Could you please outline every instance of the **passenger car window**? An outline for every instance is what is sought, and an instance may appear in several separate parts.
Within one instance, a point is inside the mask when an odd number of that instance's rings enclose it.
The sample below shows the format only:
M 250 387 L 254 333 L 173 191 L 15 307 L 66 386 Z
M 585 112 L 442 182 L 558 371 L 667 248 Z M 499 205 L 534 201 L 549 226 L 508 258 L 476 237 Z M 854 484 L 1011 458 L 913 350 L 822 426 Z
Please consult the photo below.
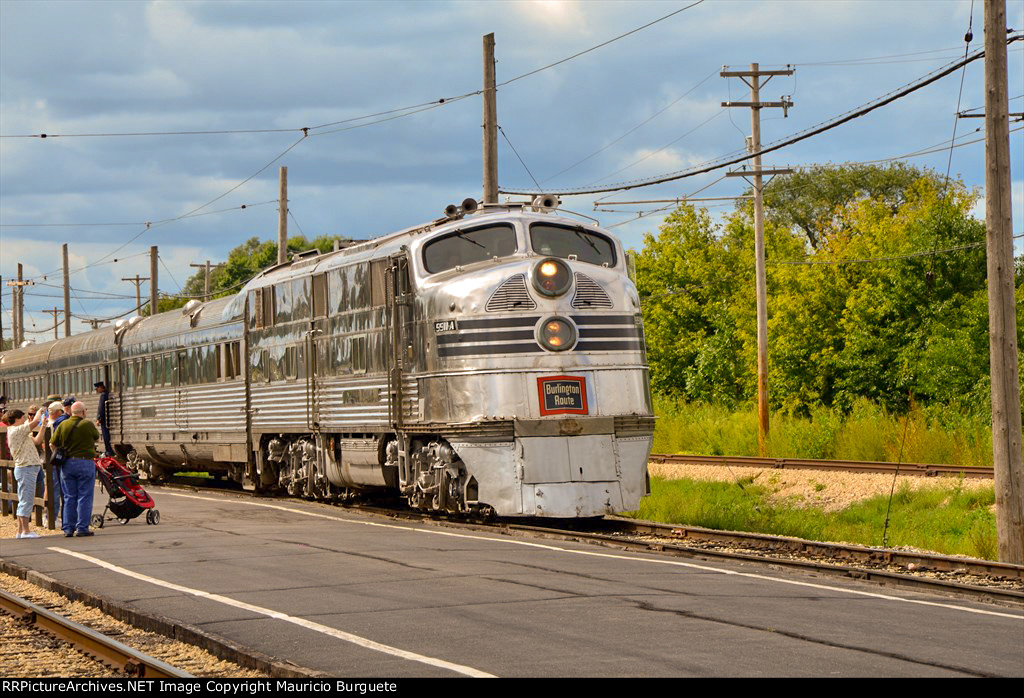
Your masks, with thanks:
M 450 233 L 429 242 L 423 247 L 423 260 L 426 272 L 435 273 L 481 261 L 512 255 L 518 250 L 515 232 L 511 225 L 495 225 Z
M 615 247 L 611 240 L 605 237 L 581 228 L 574 228 L 542 224 L 533 224 L 530 229 L 531 243 L 533 249 L 538 255 L 566 258 L 574 254 L 578 260 L 592 264 L 614 266 L 616 262 Z

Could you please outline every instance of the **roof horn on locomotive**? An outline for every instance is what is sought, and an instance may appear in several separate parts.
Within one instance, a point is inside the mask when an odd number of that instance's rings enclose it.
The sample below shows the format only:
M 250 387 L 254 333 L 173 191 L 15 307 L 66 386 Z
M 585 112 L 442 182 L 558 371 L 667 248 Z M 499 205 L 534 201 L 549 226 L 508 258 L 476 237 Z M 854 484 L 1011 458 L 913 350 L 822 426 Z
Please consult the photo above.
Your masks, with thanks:
M 444 210 L 445 216 L 450 220 L 457 220 L 468 214 L 476 212 L 480 207 L 478 202 L 472 198 L 465 198 L 460 207 L 450 203 Z

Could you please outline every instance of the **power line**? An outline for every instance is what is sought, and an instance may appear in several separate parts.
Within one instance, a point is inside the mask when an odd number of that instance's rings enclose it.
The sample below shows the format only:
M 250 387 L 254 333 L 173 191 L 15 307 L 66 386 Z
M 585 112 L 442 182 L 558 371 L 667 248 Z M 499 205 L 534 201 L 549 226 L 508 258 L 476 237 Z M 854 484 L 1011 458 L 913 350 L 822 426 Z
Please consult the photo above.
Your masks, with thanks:
M 569 61 L 573 59 L 603 47 L 663 21 L 700 4 L 705 0 L 696 0 L 698 1 L 681 8 L 644 25 L 599 44 L 555 62 L 533 70 L 497 84 L 496 87 L 501 87 Z
M 181 291 L 183 288 L 180 283 L 178 283 L 170 270 L 163 260 L 162 256 L 158 255 L 158 259 L 170 278 Z M 158 289 L 158 294 L 160 293 Z
M 266 133 L 302 132 L 303 138 L 312 135 L 323 135 L 345 131 L 381 123 L 447 105 L 472 96 L 482 94 L 482 89 L 464 94 L 351 118 L 322 124 L 315 126 L 283 128 L 204 130 L 136 132 L 84 133 L 62 134 L 2 134 L 0 138 L 33 138 L 112 137 L 218 135 Z M 495 87 L 501 87 L 569 61 L 610 44 L 645 29 L 706 1 L 698 0 L 693 3 L 623 34 L 560 60 L 525 73 L 500 83 Z M 379 120 L 335 130 L 310 133 L 328 127 L 374 118 L 378 116 L 388 117 Z
M 698 88 L 706 82 L 718 72 L 716 68 L 706 77 L 689 90 L 649 117 L 603 147 L 544 180 L 546 182 L 559 176 L 583 163 L 617 143 L 669 109 Z
M 127 294 L 117 294 L 109 292 L 83 289 L 77 289 L 71 286 L 71 289 L 80 293 L 84 293 L 107 296 L 111 298 L 130 298 L 135 296 Z M 51 288 L 57 288 L 62 289 L 64 285 L 53 284 L 37 281 L 35 285 Z
M 533 181 L 535 185 L 539 188 L 540 186 L 536 179 L 515 148 L 502 127 L 498 124 L 498 129 L 530 177 Z
M 945 151 L 951 141 L 947 140 L 907 154 L 874 160 L 843 163 L 847 165 L 868 165 L 903 160 L 937 152 Z M 676 203 L 648 211 L 636 211 L 634 217 L 606 227 L 608 229 L 618 227 L 647 216 L 667 210 L 682 203 L 725 179 L 724 175 L 689 195 L 680 197 Z M 813 186 L 809 183 L 799 184 L 791 182 L 777 185 L 777 189 L 789 192 Z M 957 148 L 985 141 L 983 137 L 955 144 L 951 146 Z M 595 210 L 606 212 L 628 212 L 623 210 L 598 209 L 598 205 L 603 205 L 602 199 L 598 199 L 593 202 Z M 819 163 L 807 163 L 801 167 L 808 168 L 824 165 Z M 969 134 L 963 134 L 957 138 L 965 138 L 980 131 L 980 127 Z M 1024 125 L 1009 131 L 1012 133 L 1024 130 Z M 702 208 L 710 208 L 727 204 L 716 204 Z M 734 198 L 739 199 L 742 195 L 738 195 Z M 612 205 L 617 202 L 607 202 Z
M 665 145 L 655 150 L 648 153 L 639 159 L 605 176 L 593 181 L 590 186 L 610 178 L 639 164 L 670 147 L 701 128 L 727 111 L 726 109 L 722 109 L 705 120 L 696 126 Z
M 298 229 L 300 234 L 305 238 L 305 234 L 294 215 L 291 206 L 288 206 L 287 211 L 288 216 L 292 219 Z
M 804 140 L 837 127 L 871 112 L 933 83 L 966 65 L 984 56 L 984 50 L 979 50 L 965 59 L 955 61 L 915 81 L 851 111 L 762 148 L 758 153 L 718 161 L 714 164 L 669 174 L 654 178 L 621 183 L 617 185 L 599 188 L 586 187 L 570 190 L 557 189 L 550 192 L 566 196 L 618 191 L 664 183 L 698 175 L 745 161 L 756 155 L 763 155 Z M 500 193 L 516 195 L 536 195 L 542 191 L 514 188 L 499 188 Z M 1024 34 L 1017 34 L 1007 39 L 1007 44 L 1023 39 Z
M 793 261 L 769 261 L 768 265 L 823 265 L 827 266 L 860 263 L 870 263 L 886 261 L 893 261 L 913 258 L 930 256 L 986 246 L 984 241 L 940 250 L 931 250 L 896 256 L 855 259 L 825 260 L 821 261 L 815 260 Z
M 260 174 L 278 161 L 305 139 L 308 137 L 305 134 L 273 159 L 255 172 L 234 186 L 208 202 L 174 218 L 165 219 L 157 223 L 147 223 L 141 231 L 112 252 L 85 266 L 68 273 L 76 273 L 93 265 L 100 263 L 108 257 L 112 256 L 132 243 L 153 228 L 194 216 L 200 211 L 233 192 Z

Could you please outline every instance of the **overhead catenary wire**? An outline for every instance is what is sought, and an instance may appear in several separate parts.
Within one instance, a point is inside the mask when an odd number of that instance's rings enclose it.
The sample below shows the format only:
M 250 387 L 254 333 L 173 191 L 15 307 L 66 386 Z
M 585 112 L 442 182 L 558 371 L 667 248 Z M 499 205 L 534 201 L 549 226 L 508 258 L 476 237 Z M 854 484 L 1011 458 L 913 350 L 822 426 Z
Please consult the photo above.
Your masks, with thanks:
M 290 206 L 287 209 L 287 214 L 295 224 L 298 229 L 300 234 L 305 238 L 305 234 L 294 215 Z
M 164 261 L 162 257 L 158 253 L 158 260 L 171 279 L 179 289 L 180 292 L 183 288 L 180 283 L 178 283 L 169 268 Z M 160 293 L 158 288 L 158 294 Z
M 36 138 L 105 137 L 171 136 L 248 134 L 253 133 L 294 133 L 301 132 L 303 136 L 316 135 L 324 135 L 381 123 L 454 103 L 466 98 L 482 94 L 484 90 L 476 90 L 451 97 L 443 97 L 435 100 L 311 126 L 279 128 L 165 131 L 91 133 L 53 134 L 42 133 L 28 134 L 0 134 L 0 138 Z M 500 83 L 496 87 L 504 86 L 549 69 L 601 48 L 650 27 L 702 3 L 706 0 L 697 1 L 625 33 L 567 57 L 522 74 Z M 328 131 L 320 131 L 323 129 L 373 118 L 380 116 L 388 117 L 379 120 Z
M 201 205 L 181 215 L 163 220 L 157 223 L 147 223 L 143 229 L 112 252 L 84 266 L 71 271 L 68 273 L 76 273 L 99 263 L 112 256 L 132 243 L 150 230 L 176 221 L 195 216 L 198 212 L 223 198 L 247 183 L 277 162 L 304 140 L 308 137 L 304 135 L 293 143 L 269 162 L 253 173 L 223 193 Z
M 505 132 L 501 125 L 498 125 L 498 129 L 518 159 L 521 164 L 535 184 L 539 189 L 540 185 L 530 170 Z
M 672 107 L 701 86 L 710 79 L 716 75 L 719 69 L 717 67 L 703 79 L 691 88 L 667 105 L 604 146 L 560 171 L 542 181 L 549 181 L 571 170 L 592 158 L 616 144 Z
M 166 223 L 184 219 L 217 214 L 238 210 L 242 210 L 279 202 L 275 199 L 253 204 L 243 204 L 236 206 L 184 216 L 153 221 L 117 222 L 65 223 L 0 223 L 0 227 L 18 228 L 69 227 L 134 227 Z
M 882 531 L 882 548 L 887 547 L 891 512 L 897 479 L 899 475 L 909 429 L 910 415 L 906 414 L 903 434 L 897 460 L 897 465 L 890 488 Z M 946 175 L 943 184 L 943 196 L 939 199 L 943 202 L 950 183 L 949 176 L 953 153 L 953 145 L 956 139 L 956 131 L 959 115 L 966 69 L 966 63 L 962 70 L 960 88 L 958 93 L 957 106 L 953 116 L 953 134 L 951 138 Z M 964 39 L 966 45 L 964 52 L 966 60 L 972 36 L 974 0 L 971 0 L 969 23 Z M 938 245 L 938 231 L 936 230 L 932 246 L 932 255 L 929 260 L 929 268 L 925 278 L 932 278 L 934 267 L 934 252 Z M 924 351 L 919 351 L 916 356 L 914 371 L 916 375 Z M 930 301 L 931 291 L 931 284 L 926 284 L 925 293 L 925 299 Z M 932 316 L 926 313 L 924 323 L 928 323 Z M 911 387 L 909 399 L 913 400 L 913 391 Z M 976 243 L 981 246 L 987 243 Z
M 669 182 L 702 174 L 746 161 L 757 155 L 763 155 L 823 133 L 876 110 L 929 85 L 984 56 L 984 50 L 979 50 L 969 56 L 946 65 L 917 80 L 850 111 L 761 148 L 760 153 L 746 154 L 739 157 L 714 160 L 710 164 L 642 180 L 634 180 L 604 187 L 583 186 L 577 189 L 553 189 L 545 192 L 520 188 L 499 187 L 499 193 L 514 195 L 533 195 L 543 193 L 553 193 L 565 196 L 591 194 L 625 190 Z M 1024 35 L 1019 33 L 1007 38 L 1007 44 L 1023 39 Z
M 847 162 L 843 165 L 867 165 L 897 161 L 929 154 L 946 151 L 950 146 L 951 141 L 947 140 L 906 154 L 871 160 Z M 691 198 L 725 179 L 724 175 L 693 193 L 685 196 L 678 197 L 674 200 L 677 205 L 684 203 Z M 806 188 L 809 184 L 787 183 L 778 184 L 775 189 L 788 192 Z M 598 208 L 598 206 L 630 203 L 617 201 L 609 202 L 604 201 L 604 197 L 593 202 L 595 210 L 606 212 L 612 212 L 608 209 Z M 981 137 L 955 144 L 951 147 L 956 148 L 983 142 L 985 137 Z M 801 168 L 812 168 L 826 165 L 819 163 L 805 163 Z M 980 127 L 969 133 L 956 137 L 963 139 L 981 131 Z M 1024 125 L 1010 130 L 1011 133 L 1024 130 Z M 738 194 L 729 198 L 740 199 L 744 195 Z M 653 200 L 645 203 L 658 203 Z
M 560 60 L 522 74 L 497 84 L 497 89 L 554 67 L 601 48 L 652 26 L 703 3 L 704 0 L 697 1 L 625 33 Z
M 681 140 L 695 132 L 718 117 L 728 110 L 723 108 L 709 117 L 693 128 L 689 130 L 663 146 L 646 154 L 633 162 L 607 175 L 596 180 L 586 187 L 601 182 L 629 169 L 660 153 Z
M 604 209 L 598 207 L 605 204 L 602 199 L 598 199 L 593 202 L 594 210 L 604 212 L 634 213 L 633 217 L 608 226 L 605 229 L 612 229 L 670 209 L 686 202 L 686 199 L 691 198 L 723 180 L 724 175 L 698 190 L 686 196 L 678 197 L 675 203 L 647 211 L 640 210 L 632 211 Z M 866 165 L 905 160 L 909 158 L 945 151 L 950 145 L 948 140 L 906 154 L 873 160 L 849 162 L 843 164 L 850 165 Z M 812 185 L 809 184 L 797 184 L 788 182 L 778 185 L 778 189 L 788 192 L 795 191 Z M 984 136 L 959 143 L 951 146 L 957 148 L 978 143 L 984 142 Z M 973 132 L 956 137 L 962 139 L 973 135 L 982 130 L 979 126 Z M 805 168 L 823 166 L 817 163 L 809 163 L 801 166 Z M 1024 126 L 1020 126 L 1009 131 L 1012 133 L 1024 130 Z M 705 205 L 705 208 L 719 207 L 725 204 Z M 607 202 L 609 206 L 620 202 Z M 740 199 L 742 195 L 736 195 L 736 199 Z

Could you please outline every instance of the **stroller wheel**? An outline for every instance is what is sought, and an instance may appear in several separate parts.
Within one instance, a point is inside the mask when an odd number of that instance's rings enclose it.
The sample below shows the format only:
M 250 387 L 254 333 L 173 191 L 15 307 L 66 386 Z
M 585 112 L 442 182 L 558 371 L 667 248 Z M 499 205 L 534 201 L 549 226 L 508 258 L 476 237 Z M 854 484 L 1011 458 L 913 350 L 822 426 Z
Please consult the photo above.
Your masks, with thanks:
M 92 516 L 91 522 L 94 527 L 99 528 L 103 528 L 104 524 L 104 518 L 101 514 L 97 514 Z
M 155 525 L 159 524 L 160 518 L 159 510 L 153 509 L 147 512 L 146 516 L 146 520 L 147 524 Z

